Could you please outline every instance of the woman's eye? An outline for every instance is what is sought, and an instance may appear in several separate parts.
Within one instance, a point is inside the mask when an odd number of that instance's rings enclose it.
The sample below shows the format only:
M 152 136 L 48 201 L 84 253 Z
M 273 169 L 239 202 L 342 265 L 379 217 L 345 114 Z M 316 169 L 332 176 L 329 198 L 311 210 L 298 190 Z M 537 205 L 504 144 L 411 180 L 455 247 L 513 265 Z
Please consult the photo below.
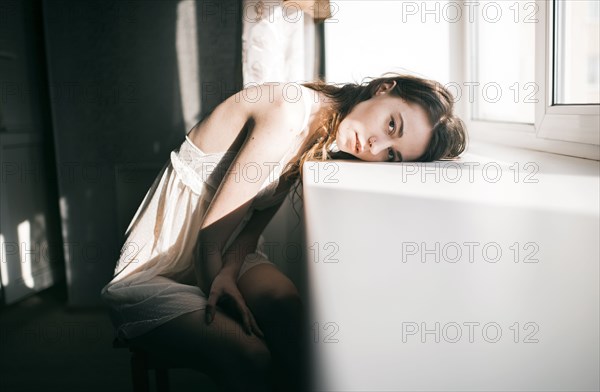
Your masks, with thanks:
M 395 128 L 395 122 L 393 118 L 391 118 L 389 123 L 388 124 L 389 130 L 390 132 L 388 133 L 392 134 L 394 132 Z
M 388 148 L 388 157 L 390 161 L 393 161 L 395 157 L 394 154 L 393 150 L 392 148 Z

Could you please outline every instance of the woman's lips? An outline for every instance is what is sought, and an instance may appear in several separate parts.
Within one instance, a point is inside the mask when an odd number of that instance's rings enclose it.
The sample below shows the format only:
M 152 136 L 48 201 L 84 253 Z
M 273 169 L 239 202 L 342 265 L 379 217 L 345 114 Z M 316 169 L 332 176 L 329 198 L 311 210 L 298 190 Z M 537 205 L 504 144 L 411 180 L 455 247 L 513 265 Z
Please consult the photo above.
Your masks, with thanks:
M 357 133 L 355 133 L 355 149 L 356 153 L 359 153 L 360 151 L 360 147 L 361 147 L 359 138 L 358 137 Z

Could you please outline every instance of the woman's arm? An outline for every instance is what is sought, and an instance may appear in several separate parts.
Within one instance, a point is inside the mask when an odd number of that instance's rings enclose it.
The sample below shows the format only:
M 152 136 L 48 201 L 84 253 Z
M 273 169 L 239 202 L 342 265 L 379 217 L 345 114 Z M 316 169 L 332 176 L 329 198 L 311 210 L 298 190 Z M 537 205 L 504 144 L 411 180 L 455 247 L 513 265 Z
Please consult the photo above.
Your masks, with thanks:
M 283 203 L 283 199 L 280 202 L 263 210 L 255 210 L 250 219 L 244 228 L 232 243 L 223 256 L 223 271 L 229 274 L 235 278 L 237 278 L 241 267 L 247 255 L 255 252 L 257 247 L 259 238 L 268 224 L 279 209 Z
M 304 116 L 304 109 L 302 101 L 292 102 L 285 99 L 281 86 L 266 86 L 262 85 L 250 88 L 229 99 L 221 105 L 228 105 L 228 110 L 215 110 L 223 119 L 212 117 L 212 124 L 227 123 L 227 114 L 229 110 L 245 110 L 249 120 L 253 120 L 254 126 L 249 130 L 246 138 L 215 194 L 211 203 L 204 216 L 198 236 L 198 245 L 196 261 L 202 260 L 203 275 L 206 281 L 200 283 L 206 287 L 210 287 L 212 281 L 222 267 L 222 251 L 226 242 L 246 214 L 262 185 L 267 179 L 275 164 L 279 163 L 295 138 Z M 259 97 L 250 102 L 243 97 Z
M 209 292 L 208 302 L 205 311 L 208 323 L 214 317 L 215 309 L 218 299 L 221 295 L 226 294 L 233 298 L 237 303 L 237 310 L 241 313 L 242 321 L 247 332 L 254 330 L 259 336 L 264 337 L 251 312 L 248 308 L 237 287 L 237 278 L 241 267 L 248 254 L 255 252 L 259 238 L 264 229 L 278 210 L 283 202 L 282 200 L 274 205 L 263 210 L 255 210 L 251 218 L 243 229 L 223 255 L 223 267 L 215 278 L 215 283 L 220 277 L 222 281 L 210 290 L 202 288 L 204 292 Z

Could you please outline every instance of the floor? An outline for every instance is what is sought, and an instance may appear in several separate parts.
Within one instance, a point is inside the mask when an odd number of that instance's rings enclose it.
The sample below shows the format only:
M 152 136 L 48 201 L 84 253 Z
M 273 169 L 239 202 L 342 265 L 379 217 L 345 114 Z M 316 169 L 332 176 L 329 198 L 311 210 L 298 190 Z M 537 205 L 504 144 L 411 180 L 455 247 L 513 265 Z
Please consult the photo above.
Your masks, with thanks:
M 113 329 L 105 309 L 69 310 L 66 306 L 66 289 L 62 284 L 43 291 L 20 302 L 0 309 L 0 392 L 30 392 L 109 391 L 113 392 L 132 391 L 130 372 L 129 353 L 128 349 L 116 349 L 112 348 Z M 170 373 L 170 387 L 172 392 L 185 391 L 196 391 L 209 392 L 216 391 L 215 384 L 203 374 L 189 369 L 172 369 Z

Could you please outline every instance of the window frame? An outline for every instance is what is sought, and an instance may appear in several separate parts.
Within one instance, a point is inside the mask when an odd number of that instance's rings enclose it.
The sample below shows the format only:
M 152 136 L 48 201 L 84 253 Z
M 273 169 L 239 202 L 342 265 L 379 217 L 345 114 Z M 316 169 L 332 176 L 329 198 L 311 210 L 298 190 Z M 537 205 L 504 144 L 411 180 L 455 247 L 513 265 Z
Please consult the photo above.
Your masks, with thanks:
M 554 9 L 557 4 L 556 0 L 534 0 L 537 7 L 537 22 L 535 28 L 535 82 L 539 89 L 536 95 L 535 124 L 501 122 L 473 119 L 474 103 L 466 102 L 457 102 L 457 112 L 465 119 L 471 139 L 585 158 L 600 160 L 600 104 L 553 105 L 554 61 Z M 471 56 L 473 52 L 473 41 L 476 25 L 464 18 L 460 21 L 463 27 L 457 30 L 457 39 L 464 43 L 462 75 L 456 74 L 458 80 L 472 80 L 475 73 L 476 56 Z

